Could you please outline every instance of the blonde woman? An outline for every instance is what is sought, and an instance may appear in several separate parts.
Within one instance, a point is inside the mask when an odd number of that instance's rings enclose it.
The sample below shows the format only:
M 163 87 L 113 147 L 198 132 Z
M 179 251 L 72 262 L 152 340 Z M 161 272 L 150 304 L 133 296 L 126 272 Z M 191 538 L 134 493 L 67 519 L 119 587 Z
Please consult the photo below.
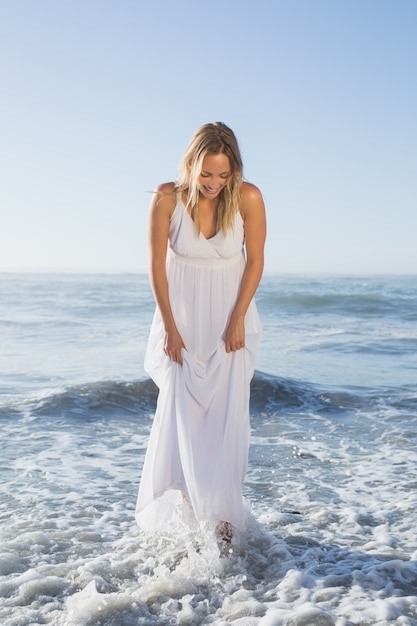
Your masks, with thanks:
M 150 278 L 156 305 L 144 366 L 159 388 L 158 402 L 143 469 L 136 511 L 137 523 L 146 530 L 158 530 L 170 519 L 176 508 L 190 507 L 197 521 L 209 523 L 224 540 L 230 541 L 233 529 L 244 530 L 245 514 L 242 488 L 247 466 L 250 433 L 249 414 L 250 382 L 254 372 L 256 350 L 261 336 L 261 326 L 253 297 L 262 276 L 266 227 L 264 203 L 258 187 L 243 181 L 241 157 L 235 135 L 225 124 L 217 122 L 204 125 L 196 131 L 185 152 L 177 182 L 161 184 L 155 192 L 150 209 L 149 235 L 150 257 Z

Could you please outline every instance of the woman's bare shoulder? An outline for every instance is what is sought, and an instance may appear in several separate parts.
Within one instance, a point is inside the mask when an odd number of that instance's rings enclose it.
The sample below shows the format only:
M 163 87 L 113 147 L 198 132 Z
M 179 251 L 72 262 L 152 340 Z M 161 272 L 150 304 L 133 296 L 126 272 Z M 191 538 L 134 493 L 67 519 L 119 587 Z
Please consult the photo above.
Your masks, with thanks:
M 241 214 L 244 219 L 250 214 L 256 213 L 261 214 L 265 211 L 264 203 L 262 194 L 258 187 L 251 183 L 245 181 L 241 184 L 240 193 L 241 200 L 240 203 L 240 210 Z
M 173 182 L 166 182 L 158 185 L 155 191 L 156 193 L 165 194 L 175 194 L 175 183 Z
M 245 181 L 241 183 L 240 192 L 242 200 L 258 200 L 262 198 L 262 194 L 258 187 L 250 182 Z
M 152 207 L 154 211 L 156 210 L 160 213 L 167 213 L 168 215 L 172 215 L 176 205 L 177 194 L 175 184 L 174 182 L 166 182 L 158 185 L 153 193 Z

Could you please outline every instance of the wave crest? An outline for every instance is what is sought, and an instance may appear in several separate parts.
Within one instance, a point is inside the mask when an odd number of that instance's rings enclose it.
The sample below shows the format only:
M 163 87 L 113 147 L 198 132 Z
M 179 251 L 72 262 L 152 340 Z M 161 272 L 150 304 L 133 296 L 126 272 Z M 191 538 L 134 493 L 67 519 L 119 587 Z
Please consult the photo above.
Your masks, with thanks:
M 49 395 L 32 399 L 19 407 L 3 406 L 0 412 L 3 417 L 9 417 L 17 412 L 28 414 L 34 417 L 45 417 L 78 420 L 148 418 L 154 414 L 158 392 L 157 385 L 150 379 L 135 381 L 119 381 L 109 380 L 76 385 L 60 391 L 53 391 Z M 256 371 L 251 384 L 250 411 L 254 418 L 286 411 L 305 409 L 312 409 L 324 411 L 356 406 L 365 400 L 362 394 L 323 390 L 317 386 L 306 382 L 277 377 L 271 374 Z

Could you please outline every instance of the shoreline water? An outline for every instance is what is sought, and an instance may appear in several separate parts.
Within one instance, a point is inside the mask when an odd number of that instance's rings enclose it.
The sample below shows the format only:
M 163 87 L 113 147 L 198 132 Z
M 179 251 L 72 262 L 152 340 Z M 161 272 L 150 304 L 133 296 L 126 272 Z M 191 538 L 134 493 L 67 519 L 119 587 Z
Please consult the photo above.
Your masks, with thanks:
M 417 280 L 413 278 L 343 279 L 265 278 L 257 296 L 264 327 L 264 337 L 252 386 L 251 411 L 252 434 L 248 473 L 243 488 L 248 507 L 247 530 L 233 540 L 231 553 L 221 554 L 207 529 L 190 531 L 180 515 L 168 533 L 147 538 L 135 525 L 133 510 L 157 392 L 140 368 L 154 303 L 144 276 L 73 277 L 1 281 L 0 328 L 3 337 L 0 358 L 0 417 L 2 425 L 2 461 L 0 473 L 0 622 L 6 626 L 49 624 L 56 626 L 127 626 L 167 624 L 261 625 L 417 626 L 417 544 L 414 519 L 417 506 L 417 331 Z

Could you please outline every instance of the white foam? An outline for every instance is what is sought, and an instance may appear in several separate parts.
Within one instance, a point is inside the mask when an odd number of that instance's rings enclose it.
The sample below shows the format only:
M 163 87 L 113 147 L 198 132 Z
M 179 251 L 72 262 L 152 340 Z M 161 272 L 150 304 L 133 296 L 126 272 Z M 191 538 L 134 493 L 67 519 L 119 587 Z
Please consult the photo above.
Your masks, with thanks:
M 299 448 L 304 454 L 288 455 L 273 475 L 270 466 L 251 468 L 249 475 L 254 481 L 246 494 L 263 496 L 252 500 L 253 517 L 249 516 L 246 534 L 235 537 L 231 553 L 220 554 L 215 541 L 204 529 L 199 536 L 180 525 L 172 528 L 171 536 L 146 537 L 133 524 L 133 510 L 137 487 L 134 452 L 128 461 L 126 439 L 131 433 L 117 434 L 117 424 L 94 425 L 95 434 L 56 437 L 54 449 L 48 452 L 49 443 L 38 432 L 32 457 L 15 459 L 19 474 L 14 483 L 14 506 L 7 509 L 8 521 L 2 535 L 0 593 L 4 601 L 0 611 L 2 624 L 49 623 L 55 626 L 105 624 L 159 624 L 175 620 L 184 624 L 199 624 L 210 619 L 219 624 L 306 624 L 383 623 L 407 618 L 411 625 L 416 618 L 417 563 L 414 524 L 416 492 L 407 488 L 416 463 L 415 451 L 404 449 L 396 458 L 400 466 L 387 462 L 385 446 L 368 447 L 366 457 L 346 444 L 336 452 L 326 447 L 321 433 L 306 437 Z M 291 447 L 295 439 L 268 442 L 262 461 L 273 458 L 273 446 Z M 87 449 L 95 456 L 83 455 Z M 396 493 L 391 492 L 395 480 Z

